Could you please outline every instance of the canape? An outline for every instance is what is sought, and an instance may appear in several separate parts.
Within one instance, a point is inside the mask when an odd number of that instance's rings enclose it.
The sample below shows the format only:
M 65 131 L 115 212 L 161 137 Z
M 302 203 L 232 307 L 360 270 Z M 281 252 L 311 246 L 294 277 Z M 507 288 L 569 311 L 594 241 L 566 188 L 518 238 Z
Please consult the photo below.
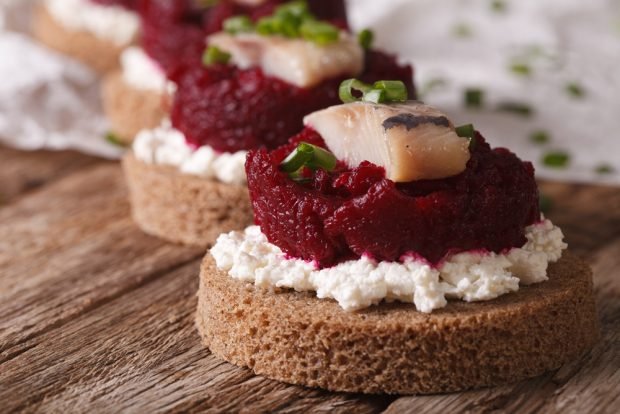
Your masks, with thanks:
M 399 83 L 383 82 L 372 86 L 352 79 L 341 86 L 341 96 L 346 103 L 316 112 L 305 118 L 306 129 L 276 150 L 250 150 L 245 166 L 256 225 L 221 235 L 202 264 L 196 324 L 205 345 L 216 355 L 232 363 L 280 381 L 336 391 L 409 394 L 449 392 L 513 382 L 552 370 L 587 351 L 599 336 L 589 267 L 565 250 L 562 231 L 540 213 L 533 166 L 502 147 L 493 149 L 471 125 L 457 127 L 438 109 L 406 99 Z
M 234 0 L 215 2 L 193 2 L 185 0 L 174 0 L 167 2 L 142 2 L 139 9 L 142 22 L 142 38 L 139 46 L 134 46 L 125 50 L 120 57 L 121 64 L 120 69 L 106 76 L 102 86 L 102 92 L 104 109 L 111 126 L 111 131 L 119 142 L 130 143 L 141 129 L 149 129 L 157 127 L 166 114 L 167 102 L 171 93 L 175 87 L 174 82 L 168 79 L 166 74 L 183 62 L 199 60 L 205 48 L 207 36 L 220 31 L 227 20 L 236 16 L 245 16 L 253 22 L 273 13 L 284 0 Z M 308 9 L 320 18 L 329 19 L 346 28 L 346 14 L 343 0 L 309 0 Z
M 372 82 L 388 77 L 398 78 L 409 87 L 413 98 L 413 72 L 411 66 L 398 64 L 395 58 L 377 51 L 365 50 L 356 36 L 329 23 L 316 20 L 302 1 L 277 7 L 274 14 L 260 19 L 254 24 L 249 18 L 235 17 L 224 24 L 229 30 L 212 34 L 202 60 L 187 60 L 168 73 L 176 88 L 170 103 L 170 120 L 157 128 L 140 131 L 132 145 L 132 150 L 124 159 L 134 218 L 144 231 L 171 241 L 203 246 L 211 245 L 222 229 L 243 228 L 253 221 L 247 193 L 244 164 L 247 151 L 256 148 L 277 148 L 302 129 L 304 116 L 338 102 L 337 86 L 346 77 L 357 76 Z M 218 203 L 213 202 L 216 193 L 224 198 Z M 200 191 L 195 188 L 200 182 L 204 185 Z
M 37 40 L 51 48 L 68 55 L 84 63 L 102 74 L 119 67 L 119 56 L 124 49 L 136 41 L 139 32 L 140 22 L 137 12 L 137 0 L 44 0 L 35 9 L 32 22 L 32 28 L 33 34 Z

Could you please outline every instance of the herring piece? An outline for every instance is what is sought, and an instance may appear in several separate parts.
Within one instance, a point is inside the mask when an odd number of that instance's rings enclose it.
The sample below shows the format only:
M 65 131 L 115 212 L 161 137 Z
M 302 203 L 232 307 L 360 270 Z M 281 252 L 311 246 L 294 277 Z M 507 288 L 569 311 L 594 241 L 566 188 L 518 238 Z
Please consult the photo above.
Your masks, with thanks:
M 275 77 L 302 88 L 312 87 L 327 79 L 348 76 L 355 76 L 363 71 L 364 61 L 364 51 L 354 37 L 342 31 L 339 41 L 334 43 L 323 46 L 301 39 L 289 39 L 278 36 L 263 36 L 251 33 L 245 33 L 233 35 L 225 32 L 220 32 L 209 37 L 208 43 L 231 54 L 231 62 L 243 69 L 255 67 L 260 67 L 266 75 Z
M 386 169 L 386 177 L 396 182 L 406 182 L 425 179 L 438 179 L 456 175 L 464 171 L 470 158 L 469 140 L 458 136 L 453 125 L 444 114 L 434 108 L 415 101 L 410 101 L 403 104 L 376 104 L 357 102 L 334 106 L 311 114 L 305 117 L 304 124 L 316 130 L 324 139 L 328 148 L 339 159 L 354 167 L 367 160 Z

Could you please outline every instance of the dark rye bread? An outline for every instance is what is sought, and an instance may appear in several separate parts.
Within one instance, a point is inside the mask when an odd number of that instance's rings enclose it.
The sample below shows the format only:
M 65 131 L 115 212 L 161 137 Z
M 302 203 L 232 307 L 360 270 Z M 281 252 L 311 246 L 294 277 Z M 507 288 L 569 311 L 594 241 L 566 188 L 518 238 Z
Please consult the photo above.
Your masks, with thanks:
M 32 32 L 34 37 L 43 44 L 62 53 L 70 56 L 89 66 L 99 73 L 102 74 L 119 67 L 119 58 L 124 46 L 119 46 L 109 41 L 97 37 L 87 32 L 78 32 L 67 29 L 54 19 L 42 2 L 34 8 L 32 19 Z
M 369 393 L 418 394 L 451 392 L 512 382 L 535 376 L 556 368 L 590 349 L 600 336 L 592 289 L 591 269 L 574 255 L 567 254 L 549 269 L 550 280 L 486 302 L 470 303 L 455 301 L 431 314 L 418 313 L 411 304 L 385 303 L 354 313 L 346 313 L 333 300 L 318 300 L 313 293 L 298 293 L 290 290 L 273 292 L 256 289 L 253 285 L 234 280 L 216 268 L 212 257 L 208 254 L 201 267 L 196 324 L 204 343 L 216 355 L 236 365 L 250 368 L 257 374 L 289 383 L 340 391 Z
M 131 143 L 137 134 L 143 129 L 152 129 L 160 125 L 162 120 L 166 116 L 165 105 L 165 95 L 159 92 L 134 88 L 127 84 L 123 79 L 121 71 L 115 71 L 105 76 L 102 85 L 102 95 L 104 111 L 114 133 L 123 143 Z
M 245 228 L 253 222 L 253 216 L 250 204 L 248 190 L 245 185 L 229 185 L 217 181 L 180 173 L 175 167 L 148 164 L 137 160 L 131 151 L 123 157 L 122 163 L 128 185 L 133 219 L 144 232 L 172 242 L 205 247 L 212 245 L 221 233 Z

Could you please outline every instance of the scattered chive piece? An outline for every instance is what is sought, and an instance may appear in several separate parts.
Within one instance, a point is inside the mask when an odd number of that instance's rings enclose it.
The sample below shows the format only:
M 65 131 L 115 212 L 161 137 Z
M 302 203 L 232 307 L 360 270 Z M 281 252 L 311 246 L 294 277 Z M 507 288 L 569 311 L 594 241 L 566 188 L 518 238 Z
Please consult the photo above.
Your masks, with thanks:
M 554 152 L 550 152 L 544 155 L 543 160 L 543 164 L 548 167 L 555 168 L 566 168 L 570 160 L 570 156 L 568 153 L 561 151 L 556 151 Z
M 531 67 L 528 65 L 524 63 L 514 63 L 510 66 L 510 70 L 514 73 L 521 76 L 530 76 L 531 74 Z
M 613 167 L 611 165 L 607 164 L 602 164 L 598 166 L 597 166 L 595 170 L 597 174 L 601 174 L 602 175 L 606 174 L 610 174 L 614 172 L 615 171 Z
M 491 3 L 491 7 L 492 11 L 499 13 L 503 13 L 507 10 L 507 6 L 505 2 L 501 0 L 493 0 Z
M 408 92 L 405 84 L 401 81 L 393 81 L 385 80 L 376 82 L 372 85 L 367 84 L 356 79 L 349 79 L 342 82 L 339 88 L 339 98 L 345 103 L 360 101 L 376 103 L 391 102 L 405 102 L 408 97 Z M 354 90 L 362 94 L 361 98 L 354 95 Z
M 469 150 L 474 149 L 476 145 L 475 130 L 473 124 L 464 124 L 466 125 L 462 125 L 455 128 L 455 131 L 459 137 L 468 138 L 470 143 L 469 146 Z
M 546 214 L 550 212 L 553 206 L 553 200 L 549 197 L 542 193 L 540 193 L 539 196 L 539 208 L 542 213 Z
M 576 98 L 582 98 L 585 94 L 585 92 L 582 86 L 575 82 L 569 82 L 566 86 L 566 91 L 571 97 Z
M 107 132 L 105 136 L 105 140 L 109 143 L 116 146 L 123 147 L 127 147 L 127 144 L 122 141 L 115 133 L 111 132 Z
M 454 26 L 452 31 L 455 37 L 466 38 L 473 36 L 473 32 L 470 26 L 464 23 L 461 23 Z
M 300 142 L 293 152 L 281 163 L 280 167 L 283 171 L 288 173 L 290 177 L 294 179 L 305 178 L 301 173 L 304 168 L 307 167 L 313 170 L 322 169 L 327 171 L 331 171 L 335 168 L 337 161 L 336 157 L 330 152 L 320 147 L 304 142 Z
M 408 96 L 408 92 L 405 84 L 401 81 L 396 81 L 382 80 L 374 83 L 373 88 L 376 89 L 383 90 L 385 93 L 385 100 L 391 102 L 403 102 L 407 101 Z
M 372 89 L 370 85 L 364 83 L 356 79 L 349 79 L 342 82 L 339 88 L 339 96 L 343 103 L 348 103 L 361 100 L 352 94 L 354 90 L 360 92 L 364 94 Z
M 295 1 L 291 1 L 282 5 L 278 6 L 275 10 L 274 16 L 279 17 L 287 18 L 288 17 L 294 17 L 300 19 L 304 19 L 310 17 L 312 17 L 309 11 L 308 5 L 305 0 L 297 0 Z
M 497 110 L 505 112 L 510 112 L 524 117 L 528 117 L 532 115 L 534 111 L 528 104 L 517 102 L 503 102 L 498 105 Z
M 231 54 L 223 51 L 216 46 L 210 45 L 212 46 L 208 46 L 203 55 L 202 61 L 205 66 L 210 66 L 218 63 L 227 64 L 231 58 Z
M 338 41 L 340 34 L 339 29 L 335 26 L 329 23 L 311 20 L 307 20 L 300 26 L 299 30 L 302 38 L 306 40 L 311 41 L 319 45 L 326 45 Z
M 480 89 L 476 88 L 470 88 L 465 90 L 464 97 L 464 102 L 466 107 L 471 108 L 479 108 L 483 106 L 484 98 L 484 91 Z
M 543 145 L 543 144 L 547 144 L 550 140 L 550 138 L 549 133 L 543 130 L 539 130 L 532 132 L 530 136 L 530 141 L 536 144 Z
M 254 25 L 252 21 L 249 17 L 244 15 L 236 16 L 226 19 L 223 23 L 223 30 L 231 34 L 245 33 L 254 31 Z
M 366 50 L 370 50 L 372 46 L 374 41 L 374 32 L 369 29 L 363 29 L 358 35 L 358 41 L 362 48 Z

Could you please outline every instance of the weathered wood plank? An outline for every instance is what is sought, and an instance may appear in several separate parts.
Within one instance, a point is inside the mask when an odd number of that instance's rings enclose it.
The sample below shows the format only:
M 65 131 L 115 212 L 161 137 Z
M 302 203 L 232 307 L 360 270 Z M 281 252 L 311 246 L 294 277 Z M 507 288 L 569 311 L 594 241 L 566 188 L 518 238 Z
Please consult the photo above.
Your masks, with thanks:
M 377 412 L 391 402 L 389 398 L 336 394 L 290 386 L 252 375 L 250 371 L 232 366 L 213 357 L 201 344 L 193 323 L 196 300 L 198 260 L 103 305 L 96 310 L 75 318 L 63 326 L 28 341 L 26 351 L 2 365 L 0 373 L 0 398 L 6 410 L 87 412 L 110 409 L 128 412 L 192 412 L 208 410 L 215 412 L 304 412 Z
M 50 329 L 56 328 L 69 320 L 133 289 L 186 262 L 202 255 L 202 250 L 169 244 L 145 235 L 134 226 L 130 218 L 125 189 L 118 164 L 103 164 L 82 171 L 21 199 L 0 211 L 0 223 L 7 223 L 0 228 L 0 361 L 12 358 L 27 348 L 24 341 Z
M 17 196 L 40 187 L 50 182 L 78 171 L 84 167 L 104 162 L 99 159 L 72 151 L 45 151 L 25 152 L 5 147 L 0 145 L 0 207 L 6 205 Z

